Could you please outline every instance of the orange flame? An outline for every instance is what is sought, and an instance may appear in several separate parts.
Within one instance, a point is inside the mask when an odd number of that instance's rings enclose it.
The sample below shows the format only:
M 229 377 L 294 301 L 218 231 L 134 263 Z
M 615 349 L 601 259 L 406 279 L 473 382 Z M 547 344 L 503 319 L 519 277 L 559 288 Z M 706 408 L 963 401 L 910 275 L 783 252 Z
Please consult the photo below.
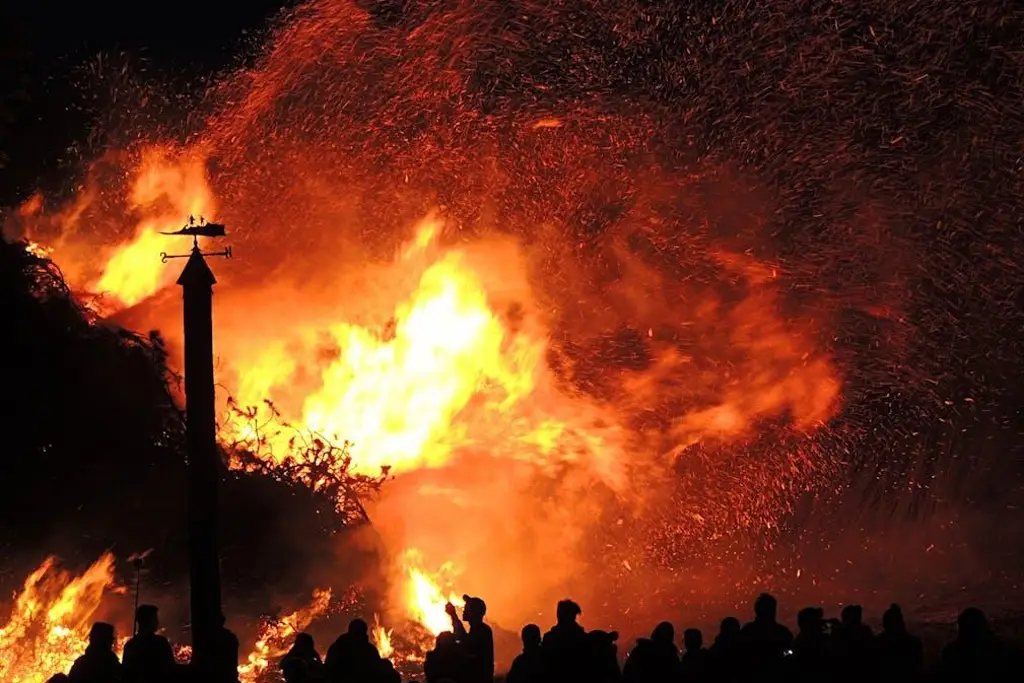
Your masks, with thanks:
M 16 683 L 42 683 L 55 673 L 68 671 L 76 658 L 84 652 L 92 619 L 105 595 L 116 590 L 113 573 L 114 557 L 106 553 L 78 577 L 74 577 L 57 568 L 57 558 L 49 557 L 25 580 L 22 590 L 16 595 L 10 617 L 0 631 L 0 680 Z
M 441 584 L 451 585 L 457 572 L 453 563 L 449 562 L 441 566 L 436 574 L 436 579 L 428 574 L 420 565 L 423 556 L 415 549 L 409 549 L 404 554 L 403 566 L 406 572 L 405 599 L 404 606 L 410 618 L 423 626 L 435 636 L 442 632 L 451 630 L 451 620 L 446 611 L 446 606 L 449 602 L 459 608 L 463 607 L 464 603 L 461 597 L 450 590 L 446 596 Z
M 471 578 L 483 574 L 453 538 L 491 537 L 500 518 L 466 515 L 455 535 L 439 514 L 437 524 L 419 486 L 445 486 L 479 506 L 514 506 L 536 472 L 561 477 L 572 464 L 573 484 L 582 492 L 600 482 L 621 495 L 644 496 L 624 485 L 632 471 L 649 467 L 658 455 L 676 456 L 699 440 L 739 440 L 770 419 L 784 418 L 797 429 L 812 430 L 835 415 L 841 387 L 831 360 L 782 319 L 774 296 L 775 269 L 727 254 L 713 255 L 720 267 L 751 286 L 740 305 L 725 304 L 711 295 L 678 312 L 680 296 L 669 307 L 650 302 L 653 292 L 678 292 L 654 274 L 618 298 L 641 310 L 652 361 L 642 371 L 615 370 L 616 396 L 596 400 L 553 371 L 550 359 L 561 354 L 550 339 L 548 304 L 535 295 L 525 246 L 509 238 L 481 239 L 452 246 L 442 242 L 445 225 L 437 215 L 425 217 L 392 262 L 369 265 L 359 273 L 373 284 L 358 291 L 346 274 L 330 275 L 326 294 L 287 299 L 287 286 L 267 282 L 218 301 L 218 351 L 225 365 L 222 376 L 241 406 L 256 406 L 271 398 L 286 422 L 330 439 L 351 441 L 352 469 L 375 476 L 384 466 L 418 484 L 409 486 L 392 511 L 398 531 L 383 533 L 391 548 L 423 548 L 401 554 L 396 600 L 406 616 L 435 634 L 450 627 L 444 604 L 461 602 L 450 588 L 454 565 L 446 564 L 435 574 L 423 568 L 455 556 Z M 213 214 L 214 201 L 200 156 L 156 148 L 144 154 L 130 191 L 129 206 L 141 215 L 133 239 L 113 248 L 99 276 L 82 286 L 110 293 L 114 308 L 133 306 L 170 282 L 176 272 L 153 257 L 164 245 L 157 232 L 179 227 L 188 214 Z M 665 315 L 679 315 L 675 323 L 712 329 L 726 348 L 713 369 L 697 370 L 672 341 L 659 347 L 652 324 Z M 536 565 L 541 558 L 564 564 L 571 551 L 539 551 L 509 532 L 505 549 Z M 293 454 L 287 433 L 265 435 L 271 447 L 260 455 L 278 460 Z M 271 647 L 263 637 L 245 667 L 248 675 L 264 670 Z M 225 439 L 252 438 L 251 425 L 234 418 L 223 427 Z M 557 500 L 544 510 L 566 520 L 590 517 Z M 506 589 L 506 607 L 516 608 L 513 586 L 485 585 L 486 596 Z M 653 437 L 636 425 L 657 414 Z M 146 321 L 176 331 L 178 319 Z M 600 333 L 616 327 L 586 319 Z M 255 311 L 251 302 L 263 292 L 265 304 Z M 596 318 L 602 314 L 597 304 L 586 310 Z M 571 575 L 561 565 L 549 574 Z M 545 119 L 537 127 L 553 127 L 557 121 Z M 33 204 L 25 212 L 33 216 L 41 210 Z M 577 529 L 569 529 L 565 537 L 574 541 Z M 486 493 L 479 493 L 486 470 Z
M 330 589 L 319 589 L 314 592 L 312 601 L 309 605 L 288 615 L 277 621 L 267 621 L 262 624 L 252 652 L 247 656 L 246 661 L 238 667 L 239 678 L 242 683 L 255 683 L 267 669 L 288 651 L 296 635 L 304 630 L 312 621 L 326 612 L 330 604 L 331 594 Z
M 120 308 L 134 305 L 173 281 L 175 274 L 155 257 L 167 248 L 168 242 L 159 232 L 177 230 L 189 216 L 210 218 L 215 207 L 212 193 L 207 184 L 203 157 L 187 154 L 176 157 L 169 148 L 153 147 L 144 152 L 129 198 L 131 209 L 141 212 L 144 218 L 137 224 L 134 240 L 113 249 L 108 256 L 102 273 L 92 287 L 95 291 L 113 296 Z
M 395 651 L 392 642 L 393 629 L 387 629 L 380 624 L 379 617 L 375 613 L 374 618 L 374 626 L 371 633 L 371 637 L 373 642 L 377 648 L 379 653 L 382 658 L 389 659 L 393 657 Z

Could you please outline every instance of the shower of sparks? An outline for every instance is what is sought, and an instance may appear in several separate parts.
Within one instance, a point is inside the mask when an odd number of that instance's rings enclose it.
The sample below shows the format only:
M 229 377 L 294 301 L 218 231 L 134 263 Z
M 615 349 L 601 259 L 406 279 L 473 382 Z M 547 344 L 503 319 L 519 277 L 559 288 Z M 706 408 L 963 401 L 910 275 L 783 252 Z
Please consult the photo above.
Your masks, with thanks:
M 382 532 L 396 557 L 416 546 L 429 566 L 457 565 L 506 614 L 535 611 L 534 598 L 575 576 L 594 559 L 619 580 L 611 590 L 600 576 L 574 587 L 642 608 L 652 584 L 697 566 L 737 566 L 748 546 L 769 549 L 805 494 L 826 494 L 825 518 L 841 492 L 870 481 L 858 508 L 894 513 L 943 496 L 950 482 L 1004 466 L 980 452 L 951 454 L 928 433 L 1006 429 L 1011 416 L 1002 408 L 1020 360 L 1022 274 L 1018 250 L 1024 165 L 1020 159 L 1024 10 L 1016 2 L 703 2 L 691 3 L 578 0 L 554 4 L 507 0 L 415 1 L 378 13 L 346 0 L 311 0 L 281 19 L 254 67 L 227 74 L 206 94 L 211 116 L 186 150 L 154 144 L 168 132 L 139 127 L 120 186 L 91 168 L 81 193 L 68 205 L 46 209 L 37 195 L 12 219 L 30 236 L 33 253 L 52 253 L 79 292 L 106 292 L 107 313 L 135 306 L 135 319 L 173 331 L 177 312 L 147 301 L 174 277 L 154 259 L 156 233 L 193 211 L 230 224 L 246 263 L 218 293 L 218 352 L 225 360 L 223 383 L 252 404 L 269 397 L 289 421 L 353 441 L 353 464 L 367 471 L 394 464 L 399 479 L 381 502 Z M 442 617 L 406 599 L 403 614 L 434 630 Z M 399 565 L 393 599 L 401 601 L 415 579 Z M 500 570 L 531 577 L 520 586 L 487 580 Z

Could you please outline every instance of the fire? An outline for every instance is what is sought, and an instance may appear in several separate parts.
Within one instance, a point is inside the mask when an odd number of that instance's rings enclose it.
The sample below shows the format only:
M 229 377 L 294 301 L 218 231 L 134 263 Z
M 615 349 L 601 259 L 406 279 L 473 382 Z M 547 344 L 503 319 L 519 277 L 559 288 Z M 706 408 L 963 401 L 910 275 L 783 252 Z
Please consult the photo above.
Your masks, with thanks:
M 207 183 L 203 157 L 193 155 L 176 155 L 168 147 L 150 147 L 143 154 L 129 197 L 129 208 L 143 216 L 137 225 L 133 239 L 111 250 L 101 275 L 91 287 L 93 291 L 114 297 L 119 308 L 136 304 L 173 281 L 175 274 L 155 257 L 167 248 L 167 240 L 158 233 L 179 229 L 188 216 L 211 216 L 215 207 L 212 194 Z
M 113 573 L 114 557 L 106 553 L 78 577 L 74 577 L 58 568 L 56 558 L 50 556 L 26 578 L 22 590 L 16 595 L 8 622 L 0 629 L 0 680 L 16 683 L 42 683 L 55 673 L 68 671 L 76 658 L 84 652 L 90 626 L 104 596 L 117 590 Z
M 73 576 L 57 567 L 57 558 L 49 557 L 26 578 L 22 590 L 16 595 L 7 623 L 0 627 L 0 679 L 8 683 L 43 683 L 56 673 L 67 673 L 76 659 L 86 651 L 89 630 L 106 595 L 124 591 L 114 582 L 114 557 L 109 553 L 104 555 L 79 576 Z M 264 620 L 252 650 L 238 669 L 242 683 L 253 683 L 287 651 L 296 635 L 329 609 L 331 590 L 315 590 L 310 604 L 278 620 Z M 174 645 L 175 658 L 181 663 L 191 659 L 191 645 Z M 121 637 L 115 650 L 119 656 L 128 638 Z
M 245 662 L 238 667 L 239 678 L 242 683 L 255 683 L 268 668 L 277 664 L 278 660 L 286 653 L 292 644 L 296 635 L 304 630 L 312 621 L 325 613 L 330 605 L 331 592 L 328 588 L 314 591 L 313 599 L 309 605 L 278 620 L 265 620 L 262 624 L 253 650 L 247 657 Z
M 309 330 L 290 348 L 271 344 L 255 362 L 242 369 L 237 399 L 244 405 L 255 405 L 313 368 L 296 358 L 296 345 L 311 354 L 327 340 L 338 356 L 314 370 L 320 375 L 315 389 L 302 398 L 298 416 L 289 416 L 292 422 L 336 440 L 346 439 L 355 444 L 354 470 L 375 475 L 385 465 L 397 473 L 446 465 L 455 446 L 466 441 L 452 425 L 470 402 L 484 397 L 486 408 L 501 414 L 533 391 L 544 348 L 542 341 L 508 331 L 506 325 L 491 308 L 485 288 L 460 251 L 452 249 L 426 267 L 409 297 L 394 307 L 392 328 L 384 330 L 338 321 L 320 330 Z M 404 263 L 425 251 L 439 233 L 439 224 L 429 219 L 420 228 L 399 262 Z M 279 456 L 287 453 L 287 449 L 277 448 Z M 234 428 L 244 434 L 245 424 Z
M 372 641 L 376 646 L 381 657 L 387 659 L 391 659 L 395 652 L 392 643 L 393 630 L 383 627 L 380 623 L 378 615 L 374 615 L 374 625 L 371 634 Z
M 457 573 L 454 564 L 449 562 L 441 566 L 436 575 L 437 579 L 429 575 L 419 564 L 422 560 L 420 553 L 413 548 L 405 552 L 402 564 L 407 574 L 405 601 L 405 607 L 412 619 L 423 626 L 435 636 L 442 632 L 451 630 L 451 619 L 445 610 L 448 602 L 459 608 L 463 607 L 464 603 L 461 597 L 450 591 L 446 595 L 440 584 L 451 585 Z

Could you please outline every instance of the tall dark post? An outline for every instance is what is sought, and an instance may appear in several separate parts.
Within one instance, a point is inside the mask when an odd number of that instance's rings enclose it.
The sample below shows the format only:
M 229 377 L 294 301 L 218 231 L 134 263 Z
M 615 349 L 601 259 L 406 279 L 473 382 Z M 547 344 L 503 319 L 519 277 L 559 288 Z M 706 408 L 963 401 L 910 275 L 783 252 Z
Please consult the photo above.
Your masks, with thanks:
M 160 254 L 164 264 L 168 259 L 188 258 L 177 283 L 183 288 L 184 312 L 188 526 L 188 548 L 190 571 L 190 603 L 193 651 L 192 660 L 193 681 L 204 683 L 224 683 L 237 680 L 234 665 L 225 666 L 228 657 L 237 658 L 237 639 L 224 637 L 222 616 L 219 558 L 219 520 L 218 489 L 222 465 L 216 438 L 216 420 L 213 347 L 212 288 L 216 280 L 198 245 L 198 237 L 224 237 L 225 225 L 190 218 L 181 230 L 161 234 L 192 236 L 193 248 L 188 255 Z M 220 252 L 209 252 L 204 255 L 231 258 L 232 253 L 229 247 Z M 231 653 L 218 651 L 228 648 L 228 640 L 234 640 Z
M 221 463 L 216 438 L 215 393 L 212 324 L 212 286 L 217 282 L 199 247 L 195 245 L 177 282 L 183 288 L 184 310 L 186 422 L 188 494 L 188 546 L 190 569 L 190 601 L 193 648 L 192 661 L 196 681 L 216 681 L 218 636 L 221 625 L 221 591 L 219 561 L 218 490 Z

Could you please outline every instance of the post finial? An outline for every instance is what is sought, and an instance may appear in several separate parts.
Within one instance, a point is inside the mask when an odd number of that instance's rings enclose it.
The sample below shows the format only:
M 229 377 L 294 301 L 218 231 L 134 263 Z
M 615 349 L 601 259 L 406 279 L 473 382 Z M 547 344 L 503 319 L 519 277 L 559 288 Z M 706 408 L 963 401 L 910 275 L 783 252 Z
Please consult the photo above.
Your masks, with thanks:
M 171 236 L 180 235 L 193 236 L 193 248 L 191 254 L 169 254 L 165 252 L 161 252 L 160 256 L 163 263 L 176 258 L 189 258 L 191 262 L 192 257 L 198 255 L 201 259 L 205 256 L 213 256 L 229 258 L 233 256 L 231 247 L 227 247 L 223 250 L 218 252 L 203 252 L 199 249 L 198 236 L 209 237 L 223 237 L 227 234 L 224 224 L 207 222 L 202 216 L 198 221 L 190 214 L 187 224 L 177 231 L 159 233 Z

